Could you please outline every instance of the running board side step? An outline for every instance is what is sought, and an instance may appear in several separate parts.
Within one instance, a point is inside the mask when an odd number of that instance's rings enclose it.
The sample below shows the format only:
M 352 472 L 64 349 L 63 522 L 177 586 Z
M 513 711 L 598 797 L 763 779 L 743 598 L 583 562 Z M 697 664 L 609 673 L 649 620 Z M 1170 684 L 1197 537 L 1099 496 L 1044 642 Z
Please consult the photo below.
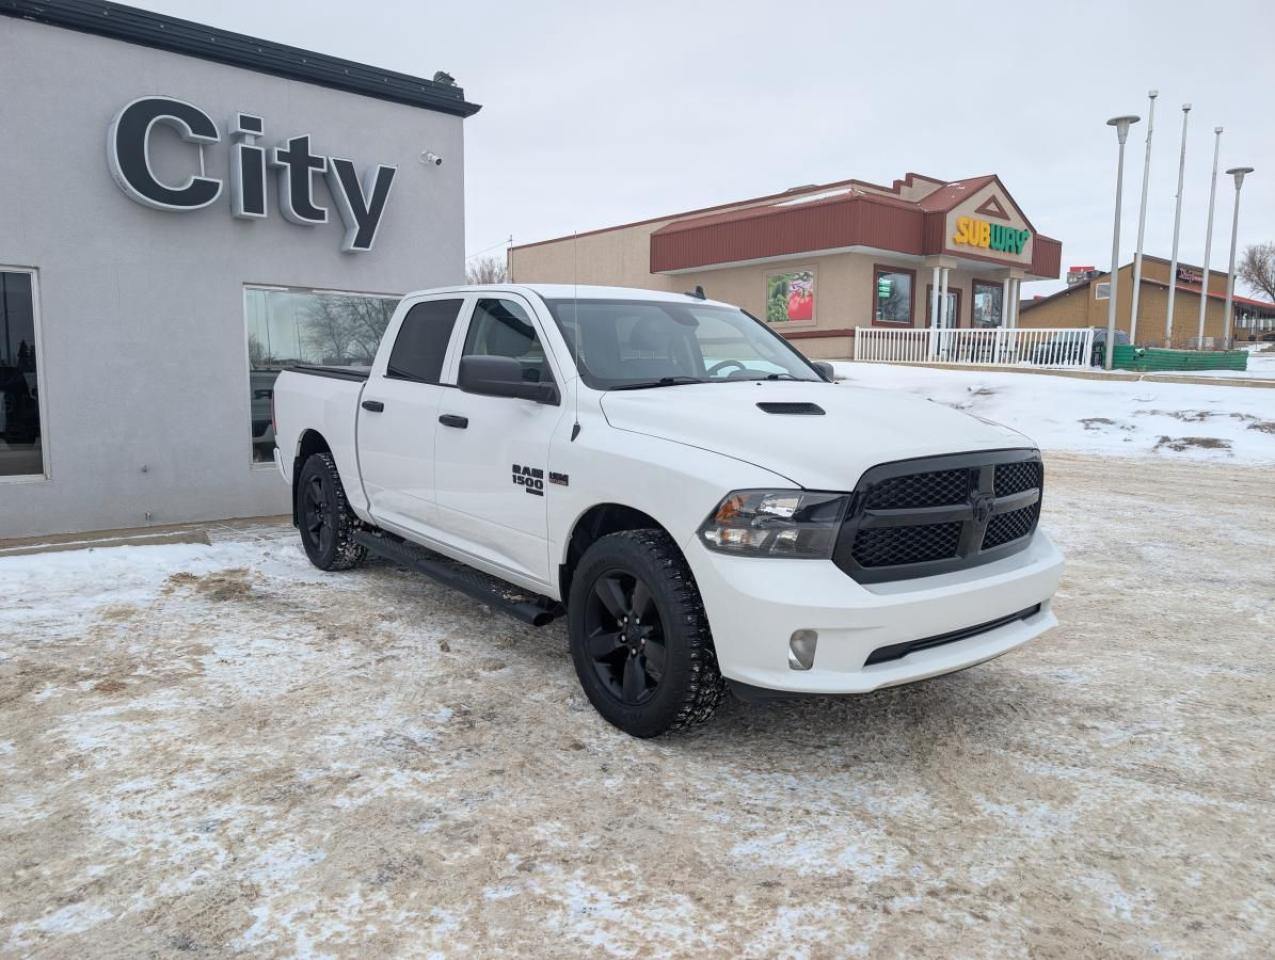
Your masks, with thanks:
M 565 613 L 563 605 L 547 597 L 527 591 L 461 563 L 383 531 L 356 530 L 352 538 L 372 553 L 413 569 L 444 585 L 457 590 L 493 608 L 534 626 L 543 626 Z

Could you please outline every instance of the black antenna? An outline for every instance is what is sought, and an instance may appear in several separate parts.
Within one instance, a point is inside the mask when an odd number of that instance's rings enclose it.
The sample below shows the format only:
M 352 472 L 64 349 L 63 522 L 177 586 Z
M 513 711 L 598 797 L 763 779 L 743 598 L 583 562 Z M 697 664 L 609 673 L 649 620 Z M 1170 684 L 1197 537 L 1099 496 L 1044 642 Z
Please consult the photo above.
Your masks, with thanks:
M 573 389 L 574 393 L 574 421 L 570 438 L 573 443 L 582 429 L 579 420 L 579 399 L 581 379 L 580 350 L 580 342 L 582 334 L 581 323 L 578 304 L 578 232 L 573 230 L 573 314 L 574 326 L 573 349 L 573 358 L 576 370 L 576 382 Z

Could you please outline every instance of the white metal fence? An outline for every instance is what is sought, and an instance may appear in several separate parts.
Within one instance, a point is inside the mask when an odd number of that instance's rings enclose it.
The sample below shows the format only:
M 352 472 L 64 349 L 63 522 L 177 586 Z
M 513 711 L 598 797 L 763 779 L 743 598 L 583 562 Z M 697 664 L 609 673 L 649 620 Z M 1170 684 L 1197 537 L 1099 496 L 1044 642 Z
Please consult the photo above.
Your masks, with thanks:
M 1094 355 L 1094 328 L 1057 328 L 1053 329 L 1005 328 L 945 329 L 858 327 L 854 337 L 854 361 L 874 362 L 1049 366 L 1053 367 L 1087 368 Z

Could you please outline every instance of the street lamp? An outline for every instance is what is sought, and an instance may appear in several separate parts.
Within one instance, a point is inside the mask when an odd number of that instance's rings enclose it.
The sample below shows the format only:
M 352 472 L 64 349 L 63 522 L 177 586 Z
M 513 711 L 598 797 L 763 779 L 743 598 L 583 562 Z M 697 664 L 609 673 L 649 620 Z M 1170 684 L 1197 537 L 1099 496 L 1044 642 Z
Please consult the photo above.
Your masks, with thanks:
M 1204 254 L 1198 323 L 1198 329 L 1196 349 L 1202 351 L 1205 331 L 1206 309 L 1209 290 L 1211 249 L 1218 167 L 1218 161 L 1220 150 L 1220 138 L 1224 127 L 1218 126 L 1214 128 L 1215 134 L 1215 150 L 1213 162 L 1210 195 L 1206 227 L 1206 242 Z
M 1112 370 L 1114 345 L 1116 333 L 1116 308 L 1119 262 L 1119 243 L 1121 215 L 1123 171 L 1125 148 L 1128 132 L 1132 124 L 1139 122 L 1140 118 L 1134 115 L 1127 115 L 1108 119 L 1107 124 L 1116 128 L 1119 145 L 1115 198 L 1115 206 L 1111 263 L 1109 278 L 1109 296 L 1107 333 L 1104 366 L 1106 370 Z
M 1233 176 L 1235 185 L 1235 198 L 1229 260 L 1227 288 L 1224 311 L 1224 349 L 1229 346 L 1231 335 L 1231 317 L 1234 281 L 1240 193 L 1243 182 L 1246 175 L 1253 172 L 1254 168 L 1250 167 L 1236 167 L 1227 170 L 1226 173 Z
M 1148 94 L 1149 100 L 1149 109 L 1138 227 L 1134 264 L 1130 327 L 1130 343 L 1136 343 L 1143 258 L 1143 248 L 1147 208 L 1155 102 L 1158 95 L 1158 90 L 1150 90 Z
M 1178 180 L 1175 201 L 1175 210 L 1171 262 L 1169 276 L 1165 332 L 1165 348 L 1171 347 L 1174 321 L 1174 303 L 1177 281 L 1179 243 L 1188 121 L 1191 104 L 1186 102 L 1182 107 L 1183 118 Z

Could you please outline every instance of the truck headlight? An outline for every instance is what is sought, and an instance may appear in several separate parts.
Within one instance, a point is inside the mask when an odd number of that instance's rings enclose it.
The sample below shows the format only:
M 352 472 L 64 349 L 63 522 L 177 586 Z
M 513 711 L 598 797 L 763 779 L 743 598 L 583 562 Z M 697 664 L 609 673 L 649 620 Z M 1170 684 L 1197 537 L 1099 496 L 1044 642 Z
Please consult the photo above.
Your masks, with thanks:
M 699 528 L 698 534 L 705 546 L 714 551 L 736 555 L 814 559 L 831 559 L 841 522 L 849 505 L 850 496 L 846 494 L 792 490 L 743 490 L 732 492 L 723 499 Z

